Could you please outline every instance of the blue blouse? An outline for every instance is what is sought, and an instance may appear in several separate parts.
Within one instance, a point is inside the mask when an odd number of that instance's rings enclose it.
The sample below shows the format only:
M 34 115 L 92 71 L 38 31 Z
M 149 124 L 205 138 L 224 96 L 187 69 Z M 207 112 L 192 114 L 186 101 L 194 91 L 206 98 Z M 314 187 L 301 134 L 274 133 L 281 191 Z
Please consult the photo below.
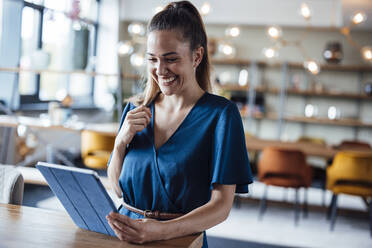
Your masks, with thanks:
M 125 202 L 139 209 L 173 213 L 187 213 L 205 204 L 210 200 L 213 184 L 236 184 L 236 193 L 248 193 L 248 184 L 252 183 L 252 175 L 245 144 L 244 132 L 240 115 L 235 104 L 224 98 L 206 92 L 197 102 L 171 137 L 159 148 L 155 149 L 154 136 L 154 101 L 149 104 L 152 114 L 151 122 L 144 130 L 136 134 L 127 148 L 119 181 Z M 141 218 L 143 217 L 122 207 L 119 212 L 133 218 Z M 128 112 L 136 107 L 130 103 L 124 109 L 120 125 L 121 127 Z

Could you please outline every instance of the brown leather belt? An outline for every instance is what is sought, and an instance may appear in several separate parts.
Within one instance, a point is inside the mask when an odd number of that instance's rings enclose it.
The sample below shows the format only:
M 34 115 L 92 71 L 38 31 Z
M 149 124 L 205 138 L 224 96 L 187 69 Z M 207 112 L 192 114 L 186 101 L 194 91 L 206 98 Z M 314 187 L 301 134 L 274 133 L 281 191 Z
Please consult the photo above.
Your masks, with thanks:
M 130 205 L 129 205 L 123 201 L 122 205 L 127 209 L 130 211 L 134 212 L 143 216 L 146 218 L 156 219 L 161 220 L 168 220 L 177 218 L 182 216 L 184 214 L 176 213 L 166 213 L 158 211 L 154 211 L 146 210 L 144 211 L 136 208 Z

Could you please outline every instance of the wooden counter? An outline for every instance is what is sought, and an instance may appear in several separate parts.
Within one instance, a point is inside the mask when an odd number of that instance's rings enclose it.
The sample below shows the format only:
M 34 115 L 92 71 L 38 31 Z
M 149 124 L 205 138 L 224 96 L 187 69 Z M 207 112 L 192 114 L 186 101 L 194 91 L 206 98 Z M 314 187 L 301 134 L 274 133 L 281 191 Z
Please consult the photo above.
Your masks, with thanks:
M 65 212 L 61 212 L 29 207 L 5 204 L 0 204 L 0 247 L 13 248 L 28 247 L 43 248 L 47 248 L 51 247 L 56 248 L 94 248 L 103 247 L 114 248 L 118 247 L 123 248 L 135 248 L 140 247 L 163 248 L 178 247 L 201 248 L 203 240 L 203 234 L 199 234 L 165 241 L 154 242 L 143 245 L 137 245 L 131 244 L 121 241 L 115 237 L 110 236 L 81 229 L 76 226 Z

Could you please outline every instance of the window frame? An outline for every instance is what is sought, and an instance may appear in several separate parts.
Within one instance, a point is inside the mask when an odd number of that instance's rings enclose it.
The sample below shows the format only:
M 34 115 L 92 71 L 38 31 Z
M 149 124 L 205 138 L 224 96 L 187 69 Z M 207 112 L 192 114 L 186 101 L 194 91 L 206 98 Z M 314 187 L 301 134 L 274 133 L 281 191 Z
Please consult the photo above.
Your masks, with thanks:
M 19 106 L 19 110 L 47 110 L 49 102 L 56 100 L 50 100 L 44 101 L 40 99 L 40 73 L 35 73 L 36 81 L 35 79 L 36 87 L 35 94 L 23 95 L 19 95 L 20 102 Z M 47 10 L 58 12 L 58 10 L 51 9 L 39 4 L 23 1 L 23 5 L 22 12 L 24 7 L 29 7 L 39 12 L 39 22 L 37 42 L 37 49 L 42 49 L 43 24 L 44 16 L 45 11 L 49 11 Z M 78 17 L 77 20 L 92 25 L 94 29 L 93 44 L 92 56 L 97 56 L 97 47 L 99 24 L 98 22 L 100 10 L 100 0 L 95 0 L 97 4 L 97 11 L 96 15 L 97 17 L 97 21 L 90 20 L 85 18 Z M 89 99 L 88 103 L 84 104 L 73 104 L 72 107 L 74 109 L 95 109 L 96 107 L 94 101 L 94 97 L 95 79 L 92 75 L 90 82 L 91 86 L 91 90 L 89 95 Z M 16 79 L 19 85 L 19 74 Z M 92 70 L 93 72 L 97 69 L 93 66 Z

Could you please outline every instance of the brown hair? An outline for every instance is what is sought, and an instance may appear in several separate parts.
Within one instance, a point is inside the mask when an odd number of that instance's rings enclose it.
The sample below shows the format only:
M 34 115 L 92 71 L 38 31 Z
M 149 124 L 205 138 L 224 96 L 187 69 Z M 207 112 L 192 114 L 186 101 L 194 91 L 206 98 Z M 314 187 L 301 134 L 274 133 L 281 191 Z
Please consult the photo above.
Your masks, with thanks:
M 207 37 L 204 24 L 200 15 L 195 6 L 188 1 L 180 1 L 178 2 L 171 2 L 161 11 L 154 16 L 149 23 L 147 29 L 148 33 L 160 30 L 174 30 L 180 32 L 184 40 L 190 42 L 190 50 L 193 51 L 199 47 L 203 47 L 204 51 L 202 60 L 196 69 L 196 79 L 201 89 L 208 91 L 211 89 L 210 76 L 210 67 L 207 43 Z M 157 95 L 161 90 L 150 72 L 148 72 L 147 83 L 144 92 L 127 100 L 137 105 L 148 105 Z

